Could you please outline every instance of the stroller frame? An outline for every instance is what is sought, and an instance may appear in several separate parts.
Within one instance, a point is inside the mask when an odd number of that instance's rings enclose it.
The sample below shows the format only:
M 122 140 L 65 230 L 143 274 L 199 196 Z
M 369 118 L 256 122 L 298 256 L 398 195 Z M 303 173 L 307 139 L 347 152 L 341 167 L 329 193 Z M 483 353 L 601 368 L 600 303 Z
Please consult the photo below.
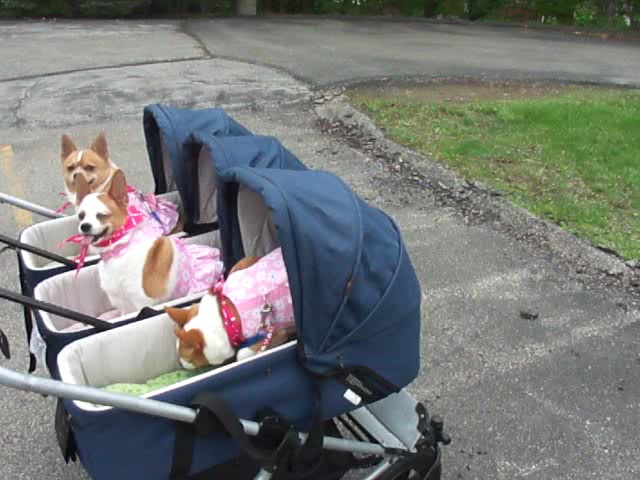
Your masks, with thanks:
M 390 480 L 395 478 L 431 480 L 440 478 L 440 444 L 448 445 L 451 439 L 443 430 L 444 424 L 438 416 L 429 417 L 426 408 L 404 390 L 371 404 L 364 406 L 338 417 L 345 428 L 355 435 L 360 434 L 365 440 L 326 436 L 322 437 L 321 448 L 325 451 L 343 452 L 368 456 L 364 463 L 369 470 L 361 480 Z M 109 392 L 93 387 L 70 384 L 60 381 L 17 372 L 0 366 L 0 385 L 23 391 L 72 400 L 88 402 L 167 419 L 186 425 L 195 425 L 199 420 L 200 408 L 190 408 L 156 400 Z M 109 323 L 1 288 L 0 297 L 26 306 L 50 312 L 105 330 L 117 327 Z M 253 480 L 271 480 L 277 472 L 282 456 L 306 443 L 311 434 L 295 431 L 288 431 L 278 448 L 255 475 Z M 0 241 L 6 245 L 5 249 L 24 250 L 70 267 L 73 262 L 65 258 L 0 234 Z M 37 205 L 22 201 L 0 193 L 0 203 L 7 203 L 50 218 L 59 218 L 64 216 Z M 237 424 L 241 426 L 242 434 L 251 437 L 259 436 L 266 423 L 237 418 Z M 420 470 L 425 450 L 429 450 L 431 455 L 424 471 Z M 66 445 L 59 443 L 67 460 Z M 162 312 L 146 312 L 145 317 Z M 409 472 L 417 472 L 417 476 L 411 476 Z
M 369 465 L 373 468 L 362 480 L 402 478 L 411 478 L 428 480 L 440 478 L 440 443 L 447 445 L 451 440 L 443 430 L 443 421 L 437 416 L 430 418 L 425 408 L 406 391 L 402 391 L 369 405 L 361 407 L 345 415 L 363 431 L 372 441 L 356 440 L 326 436 L 322 437 L 322 450 L 335 451 L 372 456 L 377 460 Z M 0 384 L 19 390 L 73 400 L 93 403 L 164 418 L 185 424 L 198 424 L 201 408 L 195 409 L 160 401 L 104 391 L 93 387 L 69 384 L 64 382 L 16 372 L 0 366 Z M 277 471 L 280 457 L 287 449 L 305 444 L 310 434 L 290 430 L 272 457 L 263 466 L 253 480 L 270 480 Z M 431 449 L 433 460 L 425 472 L 420 472 L 417 477 L 400 477 L 418 468 L 413 459 L 426 449 Z M 244 435 L 256 437 L 266 424 L 242 419 L 236 419 Z M 234 437 L 233 429 L 226 429 L 227 433 Z M 382 477 L 386 472 L 394 476 Z
M 0 192 L 0 203 L 5 203 L 40 215 L 50 219 L 60 218 L 67 216 L 47 208 L 22 199 Z

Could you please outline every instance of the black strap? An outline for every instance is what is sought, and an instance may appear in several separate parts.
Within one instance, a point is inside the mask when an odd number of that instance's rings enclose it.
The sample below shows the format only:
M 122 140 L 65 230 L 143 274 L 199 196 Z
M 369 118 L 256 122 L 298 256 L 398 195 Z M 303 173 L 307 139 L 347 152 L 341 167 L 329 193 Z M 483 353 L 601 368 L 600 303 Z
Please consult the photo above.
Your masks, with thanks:
M 192 475 L 189 478 L 189 480 L 222 480 L 231 479 L 235 480 L 244 479 L 253 479 L 257 474 L 261 468 L 260 464 L 245 456 L 240 455 L 222 464 L 215 465 L 210 468 Z
M 192 423 L 176 422 L 175 440 L 172 464 L 169 480 L 188 480 L 192 462 L 192 457 L 195 438 L 195 429 Z
M 25 326 L 25 330 L 27 339 L 27 350 L 29 353 L 29 362 L 28 373 L 32 373 L 36 370 L 37 362 L 35 355 L 30 350 L 31 339 L 33 328 L 33 318 L 31 309 L 25 305 L 23 305 L 23 314 Z M 19 280 L 21 292 L 24 295 L 28 295 L 29 291 L 27 286 L 23 262 L 20 256 L 19 252 L 17 252 L 17 257 L 19 276 Z
M 153 308 L 149 307 L 143 307 L 139 312 L 135 318 L 136 321 L 147 319 L 156 316 L 160 315 L 165 313 L 164 310 L 157 310 Z M 175 308 L 185 308 L 200 300 L 188 300 L 190 301 L 183 302 L 172 306 Z
M 0 352 L 4 355 L 6 359 L 10 359 L 11 358 L 9 341 L 8 338 L 2 330 L 1 328 L 0 330 Z
M 30 350 L 31 339 L 33 328 L 33 319 L 32 312 L 27 306 L 23 306 L 23 310 L 27 340 L 27 347 L 29 354 L 29 360 L 28 373 L 32 373 L 36 370 L 37 364 L 37 360 L 34 354 Z
M 441 449 L 437 448 L 435 461 L 427 473 L 423 478 L 426 480 L 441 480 L 442 467 L 441 466 Z
M 202 234 L 211 232 L 219 229 L 219 225 L 218 221 L 207 223 L 198 223 L 188 222 L 184 225 L 183 230 L 189 237 Z
M 206 435 L 216 431 L 223 431 L 233 439 L 243 452 L 253 459 L 260 461 L 266 461 L 270 456 L 270 452 L 259 448 L 252 444 L 239 419 L 224 400 L 215 394 L 205 392 L 197 395 L 191 405 L 198 408 L 194 424 L 198 435 Z
M 71 426 L 70 417 L 63 404 L 63 401 L 60 397 L 57 401 L 54 426 L 55 424 L 56 437 L 64 460 L 67 464 L 71 461 L 75 462 L 77 458 L 77 447 Z
M 312 417 L 312 424 L 305 442 L 300 448 L 295 451 L 291 457 L 290 464 L 290 471 L 288 477 L 294 479 L 298 477 L 303 478 L 309 477 L 322 466 L 326 452 L 323 448 L 323 443 L 325 431 L 322 412 L 321 391 L 323 378 L 317 377 L 313 384 L 313 395 L 314 403 Z
M 332 378 L 339 382 L 359 395 L 365 403 L 372 403 L 376 401 L 398 392 L 400 388 L 392 383 L 372 369 L 365 366 L 349 366 L 351 367 L 336 368 L 321 375 L 326 378 Z
M 257 463 L 261 464 L 267 461 L 273 452 L 265 449 L 261 449 L 252 444 L 248 436 L 244 431 L 241 422 L 225 401 L 215 394 L 205 392 L 196 396 L 192 402 L 191 406 L 197 409 L 196 417 L 192 425 L 177 421 L 172 465 L 170 475 L 170 480 L 191 480 L 198 476 L 190 476 L 193 452 L 196 436 L 204 436 L 217 431 L 225 433 L 234 440 L 236 444 L 247 457 Z

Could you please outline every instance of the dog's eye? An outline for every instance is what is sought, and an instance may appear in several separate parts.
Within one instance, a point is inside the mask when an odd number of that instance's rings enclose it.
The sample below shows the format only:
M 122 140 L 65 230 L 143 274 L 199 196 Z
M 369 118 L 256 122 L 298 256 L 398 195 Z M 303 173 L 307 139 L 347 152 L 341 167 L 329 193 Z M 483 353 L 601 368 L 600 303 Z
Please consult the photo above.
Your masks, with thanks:
M 86 215 L 84 211 L 80 211 L 82 212 L 79 212 L 78 217 L 80 221 L 84 220 L 84 219 Z
M 100 213 L 99 212 L 96 216 L 96 217 L 99 221 L 103 221 L 104 220 L 110 216 L 110 214 Z
M 87 165 L 83 168 L 88 172 L 93 172 L 95 170 L 95 166 L 91 165 Z
M 74 172 L 72 171 L 76 168 L 73 166 L 68 166 L 67 169 L 68 172 Z

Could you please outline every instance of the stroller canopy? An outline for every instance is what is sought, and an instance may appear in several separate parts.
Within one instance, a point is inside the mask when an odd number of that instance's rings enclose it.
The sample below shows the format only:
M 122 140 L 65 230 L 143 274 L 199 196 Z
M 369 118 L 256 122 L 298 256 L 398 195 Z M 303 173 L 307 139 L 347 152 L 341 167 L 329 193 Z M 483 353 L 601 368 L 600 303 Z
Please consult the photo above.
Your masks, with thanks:
M 154 193 L 158 194 L 173 190 L 187 191 L 189 178 L 186 174 L 183 153 L 183 144 L 186 138 L 194 131 L 201 131 L 214 136 L 232 136 L 251 135 L 250 131 L 227 115 L 223 109 L 216 108 L 195 110 L 172 107 L 160 104 L 153 104 L 145 107 L 143 113 L 143 125 L 148 153 L 156 188 Z
M 182 167 L 186 172 L 188 188 L 180 192 L 186 218 L 195 223 L 204 224 L 214 221 L 217 216 L 216 197 L 217 173 L 231 167 L 243 165 L 273 169 L 288 169 L 301 170 L 306 168 L 302 162 L 289 151 L 276 139 L 272 137 L 254 135 L 240 136 L 219 136 L 204 129 L 191 134 L 184 142 L 184 161 Z
M 309 170 L 301 171 L 232 167 L 221 173 L 221 201 L 218 210 L 221 240 L 227 269 L 246 255 L 261 255 L 280 245 L 287 269 L 297 326 L 300 358 L 306 368 L 316 375 L 349 378 L 371 390 L 375 387 L 385 396 L 409 383 L 418 374 L 421 290 L 396 225 L 386 214 L 366 204 L 339 178 L 329 173 Z

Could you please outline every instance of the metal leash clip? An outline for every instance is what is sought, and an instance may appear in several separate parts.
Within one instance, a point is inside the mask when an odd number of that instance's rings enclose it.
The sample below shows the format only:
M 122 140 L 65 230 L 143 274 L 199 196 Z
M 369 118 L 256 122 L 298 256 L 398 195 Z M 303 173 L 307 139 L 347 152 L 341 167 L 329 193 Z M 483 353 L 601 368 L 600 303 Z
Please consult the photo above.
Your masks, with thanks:
M 273 309 L 271 304 L 267 301 L 265 296 L 265 302 L 262 307 L 260 311 L 261 317 L 261 329 L 265 329 L 271 322 L 266 319 L 271 316 L 272 316 L 273 312 Z

